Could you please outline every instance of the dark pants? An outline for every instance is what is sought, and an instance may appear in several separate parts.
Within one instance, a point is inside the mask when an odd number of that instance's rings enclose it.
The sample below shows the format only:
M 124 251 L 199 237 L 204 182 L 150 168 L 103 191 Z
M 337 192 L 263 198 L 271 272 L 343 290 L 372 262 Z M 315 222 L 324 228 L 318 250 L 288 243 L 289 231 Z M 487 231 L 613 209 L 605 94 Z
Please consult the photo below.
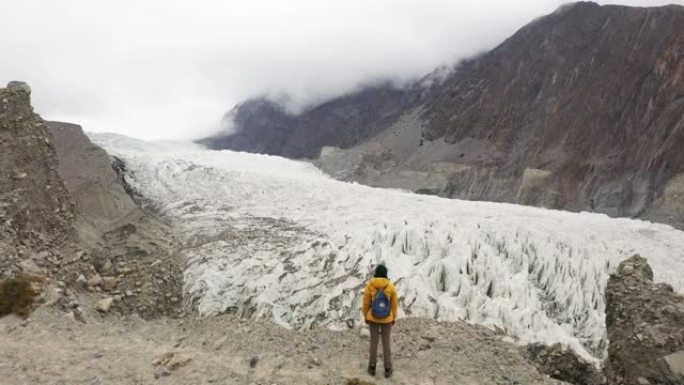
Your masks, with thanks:
M 391 360 L 390 337 L 392 324 L 382 324 L 369 322 L 370 336 L 370 355 L 369 366 L 375 367 L 377 362 L 377 352 L 379 336 L 380 333 L 382 337 L 384 368 L 388 369 L 392 367 Z

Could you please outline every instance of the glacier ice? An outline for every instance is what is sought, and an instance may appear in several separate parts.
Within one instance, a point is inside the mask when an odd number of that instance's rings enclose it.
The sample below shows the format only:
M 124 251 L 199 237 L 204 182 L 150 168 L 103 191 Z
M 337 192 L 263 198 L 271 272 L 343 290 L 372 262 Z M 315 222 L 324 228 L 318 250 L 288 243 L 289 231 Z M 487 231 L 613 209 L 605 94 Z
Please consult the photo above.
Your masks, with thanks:
M 400 293 L 400 314 L 404 316 L 451 320 L 461 319 L 499 329 L 522 342 L 562 343 L 595 362 L 606 355 L 606 342 L 604 289 L 609 275 L 622 260 L 636 253 L 647 257 L 653 268 L 656 280 L 668 282 L 680 293 L 684 288 L 684 233 L 665 225 L 588 213 L 571 213 L 508 204 L 451 200 L 394 190 L 380 189 L 333 180 L 310 164 L 272 156 L 225 151 L 210 151 L 194 144 L 145 142 L 110 134 L 91 134 L 93 141 L 127 163 L 126 180 L 149 205 L 167 217 L 179 235 L 186 264 L 184 272 L 185 305 L 205 316 L 230 311 L 246 317 L 268 317 L 285 327 L 304 328 L 319 326 L 346 328 L 360 323 L 361 290 L 376 264 L 384 261 Z

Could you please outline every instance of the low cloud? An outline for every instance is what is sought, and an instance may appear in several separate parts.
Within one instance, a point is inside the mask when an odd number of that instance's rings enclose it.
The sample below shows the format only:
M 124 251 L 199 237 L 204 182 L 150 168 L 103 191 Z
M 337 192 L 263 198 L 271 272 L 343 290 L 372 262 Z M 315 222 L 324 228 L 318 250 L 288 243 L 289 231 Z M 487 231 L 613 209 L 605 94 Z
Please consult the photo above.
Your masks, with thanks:
M 222 115 L 234 105 L 248 97 L 265 94 L 286 99 L 290 108 L 297 109 L 348 91 L 360 84 L 381 78 L 403 81 L 426 74 L 439 65 L 448 64 L 495 46 L 532 19 L 555 10 L 564 1 L 542 0 L 510 1 L 450 0 L 351 0 L 342 2 L 261 0 L 249 1 L 200 0 L 192 1 L 163 0 L 102 2 L 89 0 L 24 0 L 0 4 L 3 21 L 0 25 L 0 81 L 25 80 L 32 86 L 35 109 L 45 118 L 81 123 L 87 131 L 109 131 L 146 139 L 184 139 L 202 137 L 218 130 Z M 662 5 L 673 1 L 625 1 L 629 5 Z

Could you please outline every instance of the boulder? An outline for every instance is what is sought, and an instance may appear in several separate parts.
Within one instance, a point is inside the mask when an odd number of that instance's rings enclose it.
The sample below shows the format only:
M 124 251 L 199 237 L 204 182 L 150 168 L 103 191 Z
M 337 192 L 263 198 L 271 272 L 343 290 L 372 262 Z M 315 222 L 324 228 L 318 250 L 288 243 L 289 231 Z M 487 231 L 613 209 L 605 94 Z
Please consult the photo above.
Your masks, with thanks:
M 96 302 L 95 307 L 96 310 L 100 312 L 105 313 L 109 312 L 114 301 L 115 300 L 111 297 L 107 297 Z

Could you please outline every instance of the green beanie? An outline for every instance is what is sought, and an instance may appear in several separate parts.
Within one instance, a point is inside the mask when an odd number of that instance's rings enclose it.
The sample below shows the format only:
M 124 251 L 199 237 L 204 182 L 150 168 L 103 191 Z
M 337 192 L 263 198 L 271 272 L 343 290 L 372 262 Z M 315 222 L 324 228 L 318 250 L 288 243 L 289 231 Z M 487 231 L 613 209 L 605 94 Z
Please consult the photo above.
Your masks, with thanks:
M 386 267 L 382 264 L 381 264 L 376 267 L 374 277 L 380 277 L 387 278 L 387 267 Z

